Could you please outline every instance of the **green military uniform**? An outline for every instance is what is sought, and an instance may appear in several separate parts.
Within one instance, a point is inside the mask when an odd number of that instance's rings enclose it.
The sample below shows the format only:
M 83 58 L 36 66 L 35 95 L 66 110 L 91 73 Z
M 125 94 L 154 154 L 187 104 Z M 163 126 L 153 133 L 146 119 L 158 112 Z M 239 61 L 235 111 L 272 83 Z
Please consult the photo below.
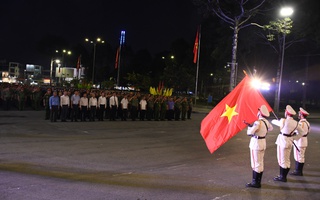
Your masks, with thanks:
M 18 94 L 18 109 L 21 111 L 25 109 L 26 94 L 24 90 L 22 88 Z
M 154 102 L 154 119 L 155 121 L 159 121 L 160 114 L 161 104 L 159 101 L 159 99 L 156 99 Z
M 137 117 L 137 116 L 139 101 L 137 98 L 132 98 L 130 102 L 131 106 L 130 112 L 131 118 L 134 122 L 135 121 Z
M 167 101 L 165 100 L 164 99 L 161 103 L 160 119 L 162 121 L 164 121 L 166 117 L 167 109 Z
M 193 101 L 191 97 L 190 100 L 188 102 L 187 115 L 187 119 L 191 119 L 191 115 L 193 108 Z
M 182 103 L 181 104 L 181 118 L 182 120 L 186 120 L 186 117 L 188 104 L 186 99 L 183 99 Z
M 153 97 L 150 97 L 147 102 L 147 114 L 146 116 L 147 120 L 151 120 L 153 118 L 154 112 L 154 101 Z
M 50 112 L 49 99 L 51 95 L 52 94 L 46 93 L 43 98 L 45 110 L 45 120 L 51 119 L 50 118 Z
M 177 99 L 174 104 L 174 117 L 176 121 L 180 120 L 181 108 L 181 104 L 180 99 Z
M 40 90 L 35 90 L 33 93 L 33 102 L 34 110 L 40 110 L 41 93 Z

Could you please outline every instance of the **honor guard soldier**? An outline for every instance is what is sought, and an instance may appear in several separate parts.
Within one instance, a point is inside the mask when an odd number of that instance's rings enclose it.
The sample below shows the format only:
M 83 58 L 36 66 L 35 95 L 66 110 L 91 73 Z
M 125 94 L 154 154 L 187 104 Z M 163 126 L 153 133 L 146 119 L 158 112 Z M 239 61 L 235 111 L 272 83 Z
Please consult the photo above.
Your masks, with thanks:
M 294 143 L 297 148 L 293 148 L 295 163 L 295 169 L 294 171 L 290 173 L 290 175 L 301 176 L 303 176 L 303 172 L 302 172 L 305 161 L 305 155 L 306 147 L 308 146 L 308 142 L 307 135 L 309 134 L 310 130 L 310 124 L 306 119 L 309 114 L 307 111 L 300 107 L 299 114 L 299 120 L 300 118 L 299 124 L 303 130 L 303 133 L 300 135 L 298 135 L 302 137 L 294 137 Z
M 278 163 L 280 167 L 280 174 L 274 178 L 274 182 L 275 181 L 287 182 L 287 175 L 290 169 L 290 155 L 293 144 L 293 139 L 296 133 L 297 134 L 302 134 L 303 132 L 302 128 L 301 127 L 297 121 L 293 119 L 293 116 L 297 114 L 296 113 L 293 108 L 289 105 L 286 106 L 285 114 L 285 118 L 281 118 L 280 120 L 272 120 L 272 123 L 280 127 L 280 133 L 277 138 L 276 142 L 277 146 L 277 155 Z
M 269 117 L 270 115 L 268 110 L 266 106 L 262 105 L 258 110 L 259 110 L 257 115 L 259 119 L 254 122 L 253 125 L 249 125 L 248 129 L 247 130 L 247 135 L 251 137 L 249 147 L 250 148 L 251 166 L 253 171 L 253 175 L 252 182 L 246 184 L 246 187 L 260 188 L 261 186 L 261 180 L 264 169 L 264 158 L 266 147 L 266 139 L 265 139 L 268 131 L 272 131 L 273 127 L 265 117 Z

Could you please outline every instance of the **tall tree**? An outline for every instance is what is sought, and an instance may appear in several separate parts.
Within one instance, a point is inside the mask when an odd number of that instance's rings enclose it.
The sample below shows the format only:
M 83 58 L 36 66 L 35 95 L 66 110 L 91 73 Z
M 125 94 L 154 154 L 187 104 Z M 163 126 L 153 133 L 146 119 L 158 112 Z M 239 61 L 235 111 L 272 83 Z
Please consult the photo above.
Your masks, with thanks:
M 222 20 L 226 23 L 230 25 L 233 30 L 232 55 L 231 60 L 230 86 L 230 91 L 235 87 L 236 83 L 237 54 L 238 36 L 239 31 L 244 28 L 251 25 L 251 18 L 255 16 L 259 11 L 259 10 L 266 0 L 226 0 L 222 1 L 218 0 L 194 0 L 195 4 L 203 8 L 208 12 L 216 16 Z

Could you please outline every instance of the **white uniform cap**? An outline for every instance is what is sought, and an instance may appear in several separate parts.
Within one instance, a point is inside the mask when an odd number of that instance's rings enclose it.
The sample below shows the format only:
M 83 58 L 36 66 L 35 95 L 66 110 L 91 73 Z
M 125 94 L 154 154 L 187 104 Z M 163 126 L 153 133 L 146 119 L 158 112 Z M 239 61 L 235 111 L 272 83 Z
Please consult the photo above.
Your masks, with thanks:
M 309 113 L 307 111 L 300 107 L 300 113 L 304 115 L 309 115 Z
M 269 117 L 270 115 L 270 114 L 266 106 L 264 105 L 262 105 L 259 109 L 259 110 L 264 117 Z
M 296 115 L 296 113 L 294 109 L 289 105 L 287 105 L 286 108 L 286 112 L 291 115 Z

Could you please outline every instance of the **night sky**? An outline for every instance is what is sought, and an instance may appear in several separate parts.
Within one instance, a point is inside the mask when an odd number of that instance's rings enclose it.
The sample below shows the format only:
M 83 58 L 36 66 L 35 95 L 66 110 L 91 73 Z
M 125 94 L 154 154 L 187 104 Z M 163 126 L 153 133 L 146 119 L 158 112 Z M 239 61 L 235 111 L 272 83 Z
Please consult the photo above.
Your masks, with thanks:
M 115 47 L 119 44 L 120 30 L 125 30 L 127 35 L 126 42 L 135 51 L 142 49 L 147 49 L 153 54 L 170 49 L 171 42 L 179 38 L 184 38 L 192 43 L 194 39 L 197 27 L 201 18 L 191 0 L 141 0 L 137 1 L 129 0 L 57 0 L 53 1 L 35 0 L 1 0 L 0 5 L 0 22 L 1 26 L 0 49 L 0 61 L 5 59 L 9 62 L 19 62 L 25 64 L 29 63 L 45 65 L 50 63 L 38 63 L 43 61 L 42 55 L 36 51 L 36 45 L 44 36 L 51 35 L 62 37 L 72 45 L 76 45 L 84 42 L 84 37 L 95 37 L 100 36 L 108 43 Z

